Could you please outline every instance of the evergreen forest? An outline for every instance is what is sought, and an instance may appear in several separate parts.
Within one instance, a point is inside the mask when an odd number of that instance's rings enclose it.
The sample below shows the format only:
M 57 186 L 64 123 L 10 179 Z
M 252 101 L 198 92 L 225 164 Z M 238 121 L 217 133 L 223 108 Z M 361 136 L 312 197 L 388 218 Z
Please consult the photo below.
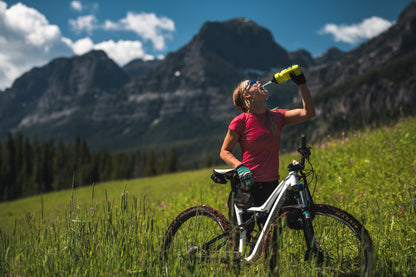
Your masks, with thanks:
M 178 171 L 178 161 L 176 153 L 173 148 L 167 152 L 157 153 L 152 151 L 148 153 L 138 150 L 131 153 L 112 153 L 104 148 L 92 151 L 87 144 L 85 139 L 77 136 L 73 143 L 65 144 L 61 138 L 57 143 L 52 140 L 40 142 L 35 135 L 31 140 L 18 132 L 14 134 L 9 133 L 5 141 L 0 143 L 0 201 L 4 201 L 65 189 L 89 185 L 99 182 L 112 180 L 129 179 Z

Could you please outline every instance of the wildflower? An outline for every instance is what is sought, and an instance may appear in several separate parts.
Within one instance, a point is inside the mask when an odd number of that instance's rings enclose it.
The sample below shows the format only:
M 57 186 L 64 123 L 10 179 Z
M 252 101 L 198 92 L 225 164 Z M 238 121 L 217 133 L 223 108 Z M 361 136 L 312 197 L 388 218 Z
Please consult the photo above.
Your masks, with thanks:
M 335 197 L 340 199 L 344 199 L 345 197 L 345 195 L 340 195 L 339 193 L 335 193 L 334 196 Z
M 161 207 L 166 208 L 167 207 L 167 203 L 166 205 L 163 201 L 160 205 Z
M 131 274 L 131 272 L 128 268 L 127 270 L 127 274 Z
M 404 208 L 402 205 L 401 210 L 399 213 L 400 215 L 404 213 L 405 206 Z
M 354 159 L 350 160 L 349 164 L 350 162 L 350 164 L 354 164 L 356 160 L 356 158 L 352 158 Z
M 94 207 L 90 207 L 90 211 L 93 211 L 94 209 Z

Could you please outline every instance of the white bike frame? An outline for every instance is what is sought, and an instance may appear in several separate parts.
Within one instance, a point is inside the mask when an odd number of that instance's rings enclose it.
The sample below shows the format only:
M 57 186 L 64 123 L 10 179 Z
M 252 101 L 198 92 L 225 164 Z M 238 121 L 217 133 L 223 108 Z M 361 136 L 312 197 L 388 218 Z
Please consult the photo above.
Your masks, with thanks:
M 285 195 L 286 190 L 291 190 L 295 186 L 299 185 L 299 178 L 298 174 L 294 171 L 290 171 L 287 177 L 280 183 L 269 197 L 262 206 L 249 208 L 247 211 L 254 214 L 257 213 L 269 213 L 265 224 L 256 242 L 255 246 L 251 252 L 248 257 L 244 257 L 244 259 L 247 264 L 251 264 L 255 262 L 260 255 L 263 242 L 265 236 L 282 205 L 285 199 L 284 195 Z M 243 257 L 246 235 L 246 229 L 240 231 L 239 246 L 239 252 Z M 242 218 L 243 210 L 239 208 L 234 204 L 234 208 L 238 225 L 240 225 L 244 223 Z

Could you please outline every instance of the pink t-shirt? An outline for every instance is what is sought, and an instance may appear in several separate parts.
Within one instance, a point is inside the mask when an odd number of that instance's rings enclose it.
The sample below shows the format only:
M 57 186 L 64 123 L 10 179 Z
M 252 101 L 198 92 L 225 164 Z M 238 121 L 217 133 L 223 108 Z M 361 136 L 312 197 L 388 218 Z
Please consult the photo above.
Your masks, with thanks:
M 269 129 L 267 117 L 266 113 L 257 115 L 250 113 L 243 113 L 234 118 L 229 125 L 229 129 L 235 131 L 239 136 L 239 142 L 242 152 L 242 161 L 252 172 L 256 182 L 269 182 L 279 180 L 279 159 L 280 137 L 282 127 L 285 125 L 285 118 L 286 110 L 282 109 L 271 110 L 271 113 L 274 117 L 277 124 L 277 134 L 273 135 Z

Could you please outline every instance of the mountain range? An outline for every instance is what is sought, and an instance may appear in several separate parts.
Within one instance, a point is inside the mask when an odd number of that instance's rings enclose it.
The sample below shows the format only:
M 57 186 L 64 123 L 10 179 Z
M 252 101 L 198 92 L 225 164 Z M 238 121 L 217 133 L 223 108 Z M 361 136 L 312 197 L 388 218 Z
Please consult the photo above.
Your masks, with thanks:
M 123 67 L 119 66 L 102 51 L 93 51 L 81 56 L 54 59 L 44 66 L 33 68 L 15 80 L 11 87 L 0 93 L 0 140 L 4 140 L 8 133 L 19 131 L 30 137 L 36 135 L 39 140 L 57 140 L 72 141 L 77 136 L 85 137 L 90 147 L 97 149 L 103 147 L 115 151 L 129 151 L 135 149 L 143 149 L 159 151 L 175 148 L 185 167 L 198 167 L 207 159 L 218 160 L 218 153 L 229 122 L 239 112 L 233 107 L 231 94 L 234 88 L 240 81 L 249 78 L 267 82 L 275 72 L 293 64 L 299 64 L 305 73 L 318 113 L 316 119 L 300 125 L 287 127 L 282 137 L 282 150 L 293 150 L 301 133 L 307 133 L 313 142 L 336 132 L 381 124 L 413 113 L 416 97 L 416 3 L 412 2 L 400 14 L 396 23 L 386 31 L 349 52 L 332 48 L 315 59 L 305 48 L 290 53 L 274 41 L 270 31 L 246 18 L 237 18 L 222 22 L 206 22 L 190 42 L 177 51 L 168 54 L 165 59 L 152 61 L 134 60 Z M 292 108 L 299 104 L 298 89 L 293 83 L 287 82 L 269 88 L 270 96 L 266 104 L 272 107 Z

